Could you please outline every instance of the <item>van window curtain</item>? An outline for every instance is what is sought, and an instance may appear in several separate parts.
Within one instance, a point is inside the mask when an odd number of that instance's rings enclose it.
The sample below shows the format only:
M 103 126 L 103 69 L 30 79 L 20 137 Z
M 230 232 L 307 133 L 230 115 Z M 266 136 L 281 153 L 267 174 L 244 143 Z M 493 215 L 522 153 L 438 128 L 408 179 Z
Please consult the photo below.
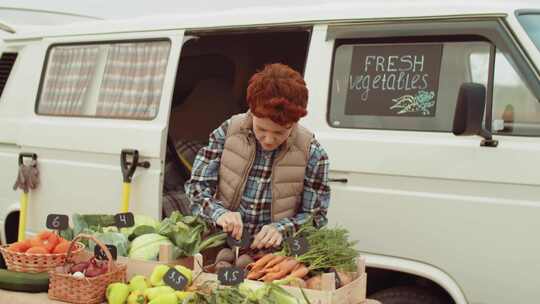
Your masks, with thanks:
M 105 117 L 150 119 L 157 115 L 170 48 L 170 44 L 167 40 L 158 42 L 130 43 L 111 45 L 107 57 L 104 74 L 100 90 L 96 116 Z
M 38 113 L 42 114 L 61 115 L 81 115 L 85 96 L 90 81 L 94 73 L 99 50 L 99 46 L 59 46 L 52 48 L 47 66 L 47 69 L 38 107 Z

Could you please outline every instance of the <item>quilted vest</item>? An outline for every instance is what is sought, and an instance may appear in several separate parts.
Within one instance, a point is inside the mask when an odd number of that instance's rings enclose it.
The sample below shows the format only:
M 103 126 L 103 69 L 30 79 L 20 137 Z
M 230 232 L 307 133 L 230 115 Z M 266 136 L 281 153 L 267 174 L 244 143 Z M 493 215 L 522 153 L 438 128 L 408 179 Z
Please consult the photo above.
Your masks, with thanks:
M 273 222 L 296 215 L 299 207 L 304 186 L 304 178 L 309 156 L 311 142 L 313 137 L 312 133 L 297 123 L 289 137 L 275 157 L 272 167 L 272 190 L 271 216 Z M 256 139 L 252 131 L 252 114 L 248 112 L 233 116 L 228 127 L 223 151 L 220 162 L 217 197 L 227 209 L 234 211 L 238 209 L 244 189 L 256 155 Z

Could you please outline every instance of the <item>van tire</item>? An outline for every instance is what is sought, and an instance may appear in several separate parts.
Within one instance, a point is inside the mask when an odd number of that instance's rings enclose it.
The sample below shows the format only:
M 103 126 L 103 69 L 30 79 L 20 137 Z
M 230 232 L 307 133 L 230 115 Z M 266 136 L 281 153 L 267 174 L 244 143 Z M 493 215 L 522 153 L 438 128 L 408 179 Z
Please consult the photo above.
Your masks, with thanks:
M 441 298 L 426 289 L 414 286 L 401 286 L 386 289 L 379 291 L 369 296 L 369 298 L 377 300 L 383 304 L 449 304 L 454 302 L 452 301 L 448 301 Z

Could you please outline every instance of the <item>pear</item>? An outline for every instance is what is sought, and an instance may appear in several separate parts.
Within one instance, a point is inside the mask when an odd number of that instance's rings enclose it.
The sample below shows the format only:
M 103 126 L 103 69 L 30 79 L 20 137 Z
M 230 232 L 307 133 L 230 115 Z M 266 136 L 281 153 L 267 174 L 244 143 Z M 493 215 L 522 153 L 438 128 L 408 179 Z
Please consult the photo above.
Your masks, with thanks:
M 143 293 L 143 291 L 138 290 L 134 290 L 136 291 L 131 292 L 127 299 L 127 304 L 145 304 L 147 303 L 146 298 Z
M 179 302 L 181 302 L 185 299 L 189 297 L 194 294 L 194 292 L 186 291 L 175 291 L 175 294 Z
M 158 296 L 149 302 L 148 304 L 177 304 L 178 302 L 176 295 L 174 293 L 170 293 L 168 294 L 162 294 Z
M 126 301 L 129 295 L 129 287 L 127 284 L 118 282 L 116 283 L 112 283 L 108 285 L 106 292 L 106 297 L 108 301 L 109 304 L 124 304 Z
M 150 285 L 145 276 L 141 275 L 137 275 L 133 277 L 132 277 L 130 281 L 129 282 L 129 288 L 131 292 L 135 291 L 136 290 L 143 291 L 148 288 L 150 287 Z
M 159 264 L 161 265 L 156 266 L 153 270 L 150 277 L 150 281 L 151 285 L 155 287 L 160 286 L 164 286 L 165 284 L 163 280 L 163 278 L 166 273 L 170 268 L 169 266 L 163 264 Z
M 157 286 L 159 287 L 154 287 L 146 289 L 144 292 L 144 294 L 148 300 L 152 300 L 161 295 L 166 294 L 172 294 L 174 295 L 175 290 L 169 286 Z

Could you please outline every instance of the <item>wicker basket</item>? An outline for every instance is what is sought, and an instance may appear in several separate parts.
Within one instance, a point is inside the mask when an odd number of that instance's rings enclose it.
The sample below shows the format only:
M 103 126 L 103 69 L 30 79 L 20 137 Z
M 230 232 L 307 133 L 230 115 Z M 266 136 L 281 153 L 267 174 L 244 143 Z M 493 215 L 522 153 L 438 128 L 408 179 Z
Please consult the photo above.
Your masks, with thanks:
M 118 264 L 113 261 L 111 254 L 107 247 L 93 236 L 84 234 L 79 234 L 72 242 L 68 251 L 66 260 L 62 269 L 56 269 L 49 272 L 49 285 L 48 296 L 50 299 L 74 303 L 86 304 L 101 303 L 105 301 L 105 292 L 108 285 L 114 282 L 126 282 L 126 273 L 127 267 L 123 264 Z M 73 262 L 71 254 L 71 250 L 76 240 L 82 238 L 91 239 L 105 252 L 108 259 L 108 272 L 95 277 L 76 278 L 69 274 L 67 269 Z
M 56 267 L 64 264 L 66 259 L 67 253 L 52 253 L 48 254 L 26 253 L 15 252 L 8 250 L 9 245 L 0 245 L 0 250 L 4 258 L 7 268 L 12 271 L 21 272 L 33 273 L 46 272 L 52 270 Z M 77 255 L 82 252 L 85 246 L 81 243 L 77 241 L 73 254 Z

